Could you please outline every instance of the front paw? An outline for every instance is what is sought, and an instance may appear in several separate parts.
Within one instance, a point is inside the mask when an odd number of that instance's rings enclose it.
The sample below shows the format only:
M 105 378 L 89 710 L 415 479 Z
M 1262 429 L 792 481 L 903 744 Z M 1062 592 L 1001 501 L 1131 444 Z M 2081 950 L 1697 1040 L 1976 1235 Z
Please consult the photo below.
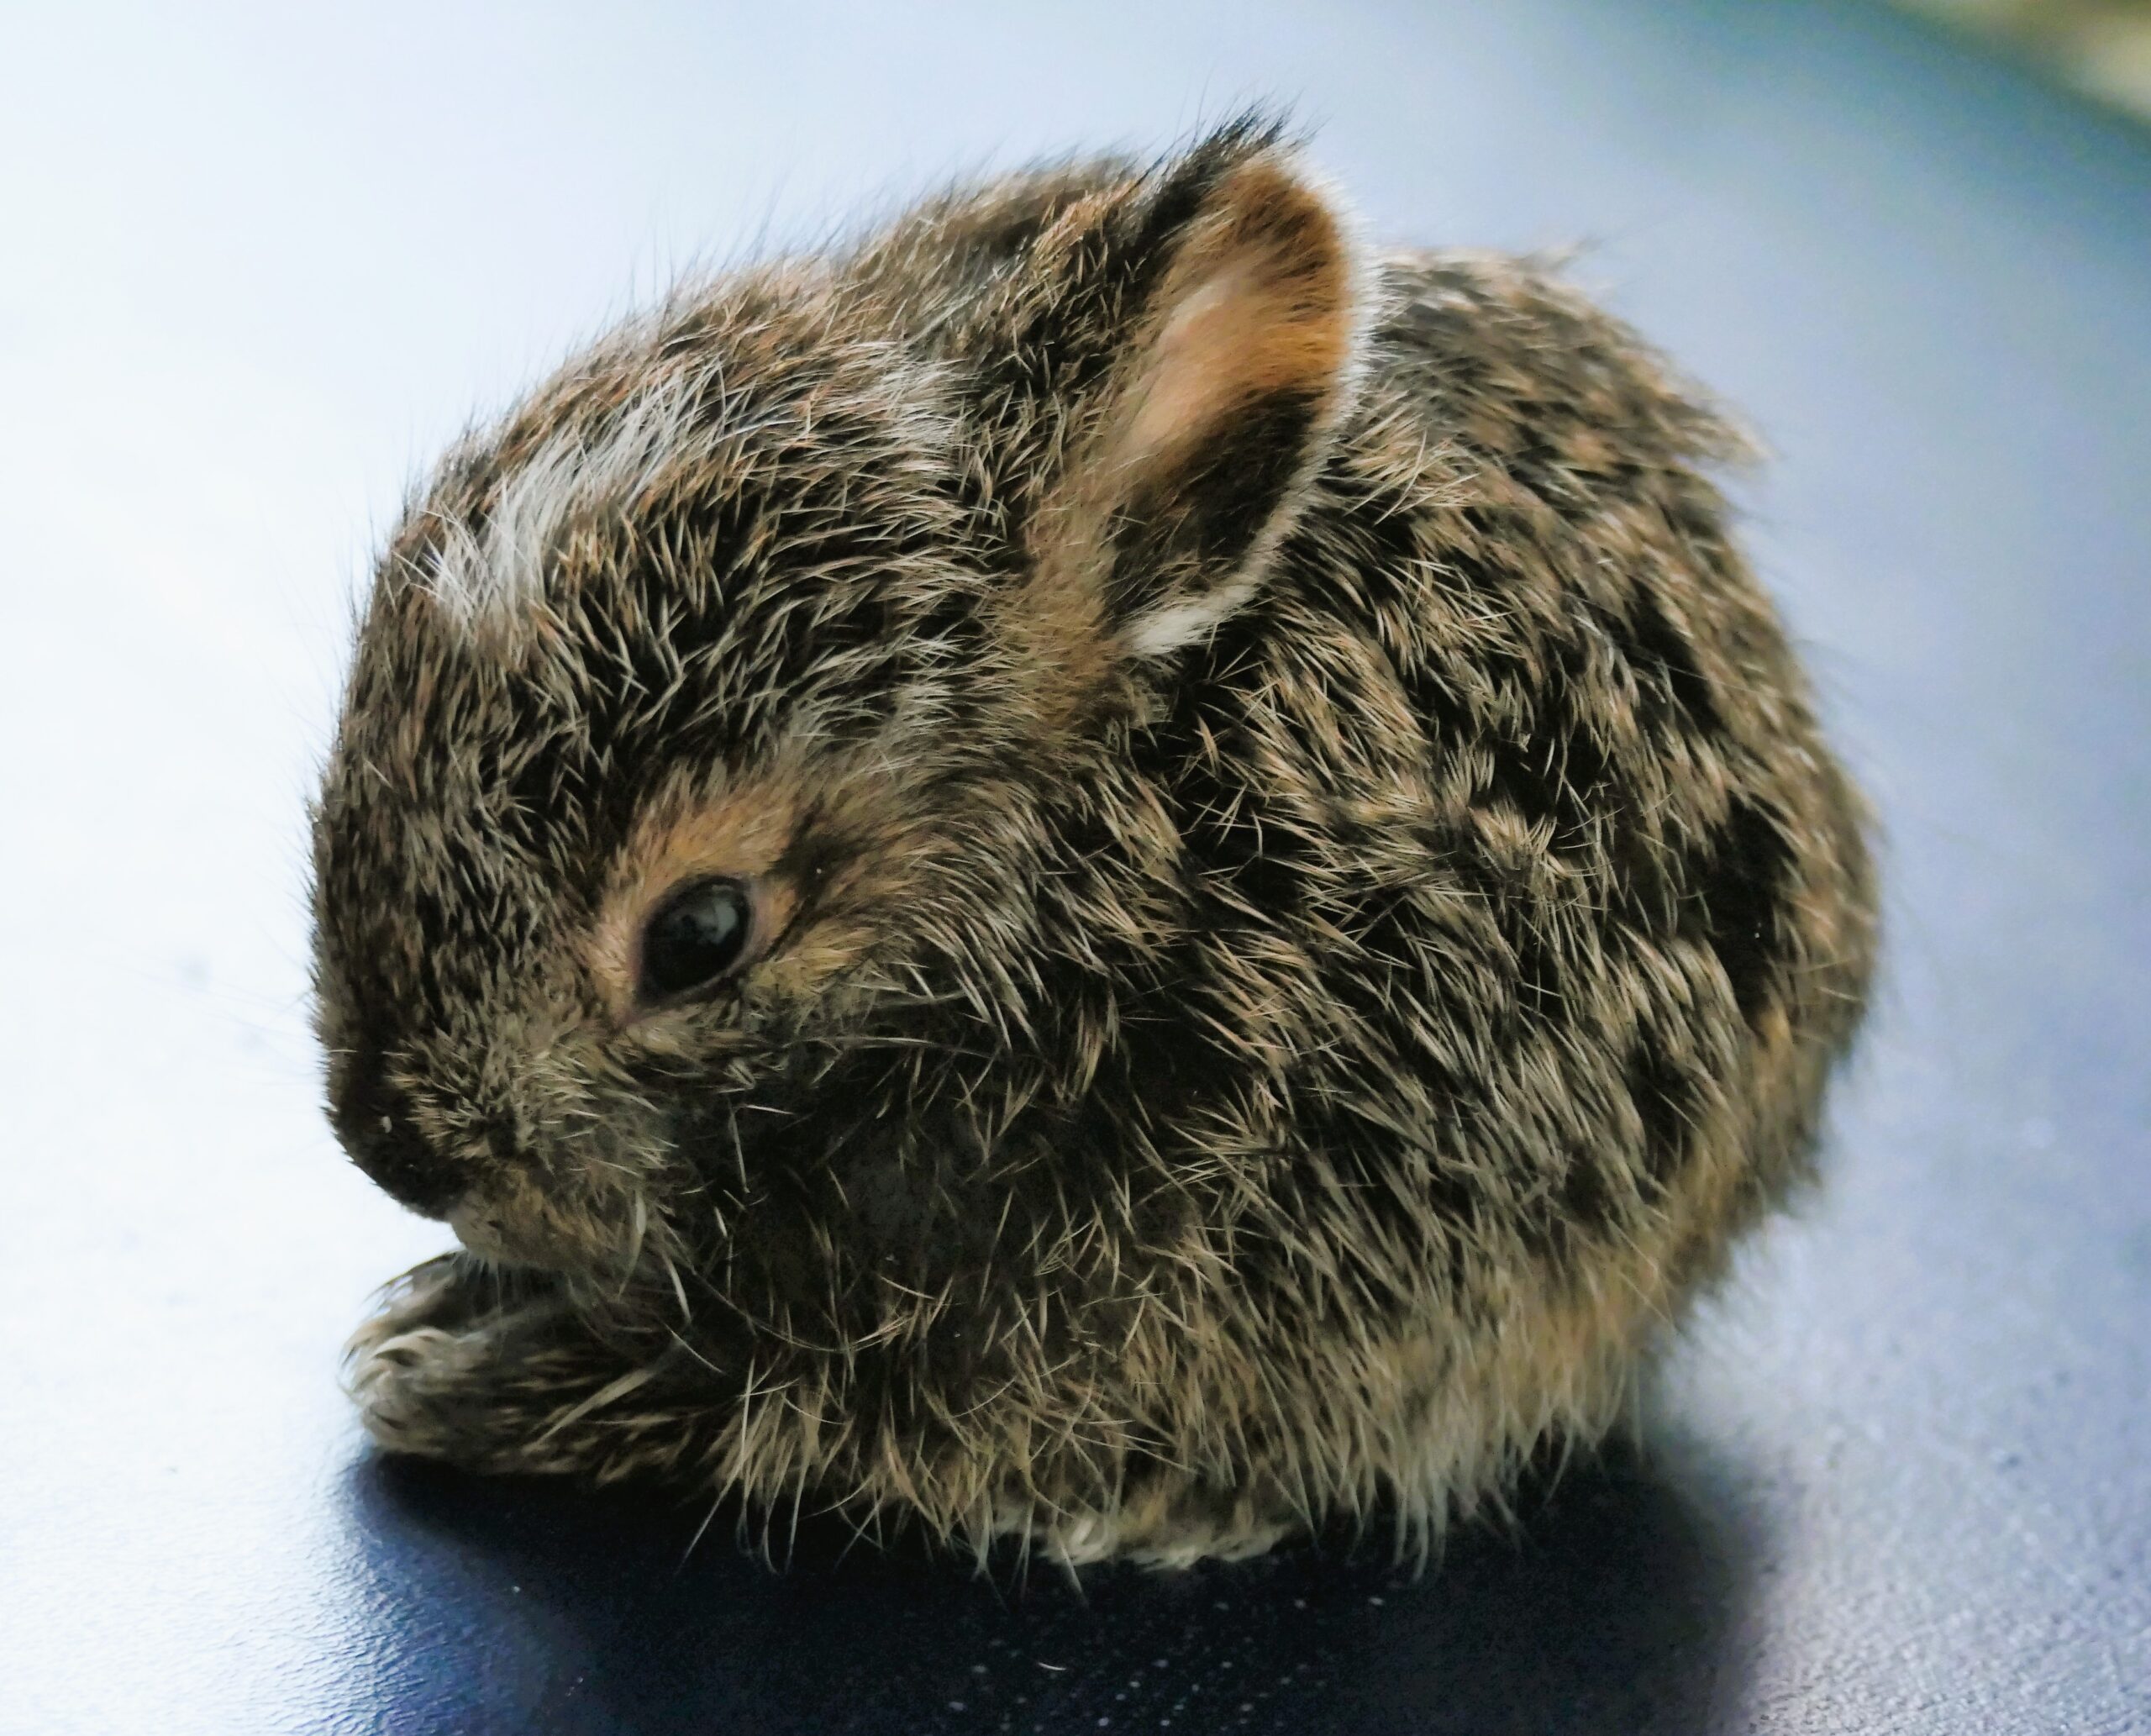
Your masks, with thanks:
M 527 1431 L 521 1405 L 506 1401 L 518 1386 L 515 1367 L 564 1307 L 556 1297 L 520 1274 L 506 1273 L 453 1253 L 418 1266 L 384 1289 L 377 1312 L 355 1333 L 345 1349 L 345 1383 L 371 1439 L 387 1450 L 447 1459 L 477 1468 L 508 1468 Z

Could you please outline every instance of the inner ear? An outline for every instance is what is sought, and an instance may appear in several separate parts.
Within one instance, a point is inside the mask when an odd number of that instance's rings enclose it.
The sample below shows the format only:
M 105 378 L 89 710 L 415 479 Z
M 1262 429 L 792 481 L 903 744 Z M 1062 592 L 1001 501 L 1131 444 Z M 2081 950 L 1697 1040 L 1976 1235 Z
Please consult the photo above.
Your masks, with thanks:
M 1350 394 L 1358 335 L 1356 261 L 1339 215 L 1281 154 L 1267 150 L 1225 172 L 1173 238 L 1170 263 L 1114 362 L 1103 403 L 1070 464 L 1040 576 L 1093 590 L 1098 622 L 1128 653 L 1160 655 L 1210 630 L 1258 586 L 1262 566 L 1290 526 Z

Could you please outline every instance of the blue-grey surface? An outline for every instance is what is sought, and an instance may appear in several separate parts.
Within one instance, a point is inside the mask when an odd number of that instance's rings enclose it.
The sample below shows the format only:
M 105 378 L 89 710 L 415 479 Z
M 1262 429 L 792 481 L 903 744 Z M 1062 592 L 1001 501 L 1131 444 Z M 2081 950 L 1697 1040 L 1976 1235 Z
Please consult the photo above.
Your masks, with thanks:
M 463 1731 L 2117 1732 L 2151 1727 L 2151 142 L 1876 10 L 1811 3 L 1091 4 L 1075 7 L 58 7 L 11 13 L 0 48 L 0 1727 L 31 1732 Z M 1572 1471 L 1513 1533 L 1468 1532 L 1430 1577 L 1296 1557 L 1181 1578 L 1002 1586 L 855 1552 L 810 1525 L 792 1574 L 776 1577 L 661 1502 L 474 1482 L 369 1459 L 332 1381 L 336 1348 L 372 1283 L 438 1244 L 341 1163 L 320 1121 L 303 1013 L 302 798 L 327 724 L 350 589 L 408 472 L 457 425 L 692 257 L 810 233 L 870 199 L 976 163 L 1100 140 L 1158 143 L 1251 95 L 1299 98 L 1328 167 L 1385 237 L 1517 247 L 1590 241 L 1577 272 L 1749 412 L 1780 456 L 1750 493 L 1753 544 L 1811 653 L 1837 729 L 1888 816 L 1892 939 L 1888 992 L 1836 1115 L 1828 1195 L 1762 1240 L 1670 1362 L 1638 1458 Z

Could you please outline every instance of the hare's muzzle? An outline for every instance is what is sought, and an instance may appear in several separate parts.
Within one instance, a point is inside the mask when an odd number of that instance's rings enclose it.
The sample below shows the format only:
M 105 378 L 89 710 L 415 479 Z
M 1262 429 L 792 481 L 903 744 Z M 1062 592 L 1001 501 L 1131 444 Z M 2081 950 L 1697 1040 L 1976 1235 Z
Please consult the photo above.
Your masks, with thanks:
M 379 1067 L 355 1067 L 332 1085 L 331 1121 L 340 1141 L 358 1167 L 393 1198 L 424 1216 L 444 1218 L 465 1189 L 465 1177 L 432 1147 L 415 1123 L 404 1096 L 382 1079 Z

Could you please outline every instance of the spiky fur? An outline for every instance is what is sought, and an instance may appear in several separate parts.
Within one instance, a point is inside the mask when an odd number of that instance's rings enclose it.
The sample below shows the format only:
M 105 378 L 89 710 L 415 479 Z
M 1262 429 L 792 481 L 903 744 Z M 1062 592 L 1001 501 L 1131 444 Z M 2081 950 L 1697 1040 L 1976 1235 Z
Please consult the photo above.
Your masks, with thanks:
M 1080 163 L 944 197 L 847 250 L 728 275 L 621 328 L 449 457 L 382 556 L 316 820 L 318 980 L 334 1119 L 355 1157 L 473 1244 L 402 1280 L 351 1345 L 353 1391 L 381 1444 L 494 1470 L 634 1476 L 909 1522 L 979 1549 L 1010 1533 L 1066 1561 L 1244 1554 L 1327 1518 L 1386 1509 L 1420 1544 L 1547 1443 L 1602 1434 L 1652 1342 L 1747 1225 L 1806 1175 L 1821 1091 L 1866 992 L 1875 909 L 1859 802 L 1819 739 L 1800 675 L 1705 474 L 1736 442 L 1630 334 L 1524 263 L 1484 256 L 1363 251 L 1269 126 L 1242 122 L 1155 166 Z M 631 1004 L 634 937 L 652 898 L 710 865 L 765 876 L 784 934 L 731 992 L 655 1015 Z

